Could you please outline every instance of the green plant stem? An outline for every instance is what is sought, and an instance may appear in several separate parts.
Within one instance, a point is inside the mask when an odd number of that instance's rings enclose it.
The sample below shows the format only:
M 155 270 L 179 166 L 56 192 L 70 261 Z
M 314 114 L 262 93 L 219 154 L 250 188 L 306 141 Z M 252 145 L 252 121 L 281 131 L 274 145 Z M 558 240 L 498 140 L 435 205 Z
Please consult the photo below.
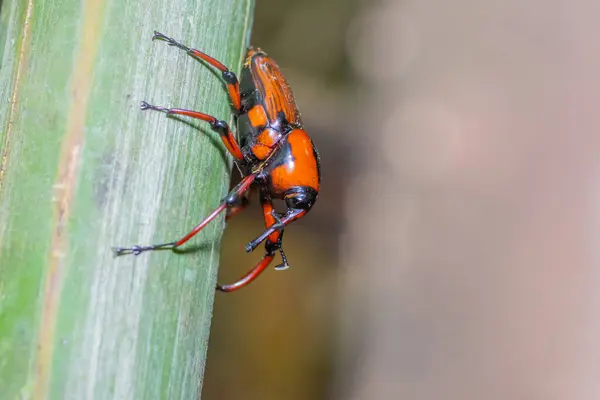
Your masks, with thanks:
M 205 65 L 160 41 L 150 41 L 155 29 L 210 54 L 238 72 L 246 48 L 254 4 L 253 0 L 178 0 L 164 1 L 100 0 L 33 0 L 2 2 L 0 13 L 0 225 L 0 397 L 46 399 L 179 399 L 198 398 L 200 392 L 214 296 L 220 240 L 224 225 L 222 216 L 200 233 L 182 252 L 160 251 L 114 258 L 111 247 L 176 241 L 212 210 L 227 191 L 231 163 L 217 135 L 203 122 L 166 118 L 163 113 L 138 110 L 142 100 L 159 105 L 194 109 L 227 120 L 230 113 L 229 102 L 221 77 Z

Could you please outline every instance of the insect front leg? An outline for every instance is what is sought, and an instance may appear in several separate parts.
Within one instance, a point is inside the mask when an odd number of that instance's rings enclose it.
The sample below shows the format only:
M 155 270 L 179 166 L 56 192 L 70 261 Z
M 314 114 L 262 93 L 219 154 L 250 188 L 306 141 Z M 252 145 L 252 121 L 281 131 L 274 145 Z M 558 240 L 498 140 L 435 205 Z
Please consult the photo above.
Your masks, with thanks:
M 268 189 L 264 186 L 261 186 L 260 197 L 261 204 L 263 208 L 263 216 L 265 220 L 265 226 L 268 228 L 278 222 L 281 216 L 274 209 L 273 203 Z M 275 246 L 279 251 L 283 262 L 275 267 L 276 270 L 284 270 L 290 267 L 282 247 L 283 230 L 277 231 L 268 236 L 266 246 L 267 248 Z
M 116 256 L 127 254 L 131 254 L 138 255 L 143 252 L 148 251 L 166 249 L 174 249 L 183 245 L 199 232 L 209 223 L 223 211 L 231 205 L 236 203 L 239 197 L 243 195 L 248 190 L 255 179 L 256 175 L 253 174 L 246 177 L 222 200 L 220 205 L 191 231 L 183 237 L 176 241 L 154 245 L 144 246 L 137 245 L 127 248 L 115 248 L 113 249 Z
M 245 248 L 246 252 L 250 252 L 254 250 L 259 244 L 265 240 L 270 236 L 276 233 L 281 233 L 286 226 L 290 223 L 304 216 L 308 212 L 305 210 L 290 210 L 283 218 L 279 219 L 267 229 L 259 236 L 255 239 L 251 241 L 247 244 Z
M 243 195 L 239 197 L 237 203 L 233 204 L 228 207 L 226 217 L 226 221 L 228 221 L 232 218 L 240 213 L 247 207 L 250 202 L 249 198 L 252 194 L 254 190 L 252 189 L 255 187 L 252 187 Z
M 231 292 L 239 289 L 247 285 L 256 279 L 271 263 L 277 251 L 279 251 L 283 262 L 274 268 L 280 270 L 289 268 L 288 262 L 282 247 L 283 230 L 273 232 L 267 239 L 265 246 L 265 254 L 258 264 L 237 281 L 228 285 L 217 285 L 217 290 L 225 292 Z M 268 192 L 265 187 L 261 186 L 260 195 L 260 199 L 266 226 L 269 227 L 276 223 L 275 212 L 272 201 Z
M 216 289 L 223 292 L 231 292 L 239 289 L 247 285 L 256 279 L 267 267 L 272 261 L 275 255 L 274 251 L 267 252 L 261 261 L 252 269 L 236 282 L 232 284 L 226 285 L 217 285 Z
M 268 267 L 274 258 L 276 251 L 280 251 L 284 262 L 275 268 L 277 269 L 284 269 L 288 267 L 287 260 L 281 247 L 281 243 L 283 232 L 281 232 L 276 243 L 274 243 L 268 240 L 265 244 L 265 254 L 258 264 L 237 281 L 232 284 L 226 285 L 217 285 L 216 289 L 225 292 L 230 292 L 235 291 L 251 283 Z
M 298 186 L 287 191 L 283 198 L 288 209 L 283 218 L 276 218 L 276 221 L 271 225 L 258 237 L 247 244 L 246 249 L 247 252 L 251 252 L 263 241 L 275 233 L 280 232 L 290 223 L 299 219 L 306 215 L 316 201 L 318 193 L 313 187 L 307 186 Z

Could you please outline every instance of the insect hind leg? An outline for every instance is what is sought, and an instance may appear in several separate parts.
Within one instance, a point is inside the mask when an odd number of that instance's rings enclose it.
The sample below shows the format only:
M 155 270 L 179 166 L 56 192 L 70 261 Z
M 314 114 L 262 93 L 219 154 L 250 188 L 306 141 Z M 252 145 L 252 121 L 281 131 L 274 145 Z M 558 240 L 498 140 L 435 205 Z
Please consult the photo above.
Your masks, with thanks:
M 223 64 L 219 61 L 205 53 L 182 44 L 171 38 L 155 30 L 152 39 L 153 41 L 158 39 L 167 42 L 168 46 L 173 46 L 185 51 L 189 55 L 201 59 L 220 71 L 223 79 L 226 84 L 228 93 L 233 106 L 237 113 L 239 113 L 241 109 L 241 99 L 239 85 L 239 81 L 236 75 L 232 72 Z

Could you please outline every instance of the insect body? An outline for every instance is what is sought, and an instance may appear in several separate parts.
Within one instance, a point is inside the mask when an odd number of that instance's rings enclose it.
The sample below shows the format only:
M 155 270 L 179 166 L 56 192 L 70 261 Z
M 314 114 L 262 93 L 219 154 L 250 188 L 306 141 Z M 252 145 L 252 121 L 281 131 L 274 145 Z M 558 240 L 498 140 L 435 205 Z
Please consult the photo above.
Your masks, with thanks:
M 204 113 L 182 109 L 161 107 L 142 102 L 141 109 L 161 111 L 169 115 L 182 115 L 208 122 L 213 130 L 218 132 L 226 148 L 233 156 L 244 176 L 240 183 L 223 199 L 218 207 L 189 233 L 177 241 L 155 245 L 115 249 L 115 254 L 139 254 L 145 251 L 169 248 L 174 249 L 181 246 L 200 231 L 222 211 L 227 210 L 228 218 L 240 211 L 247 203 L 247 195 L 251 187 L 257 187 L 267 230 L 246 245 L 246 252 L 252 251 L 265 240 L 265 255 L 259 263 L 238 281 L 229 285 L 217 285 L 217 289 L 226 292 L 234 291 L 253 281 L 273 260 L 278 251 L 284 262 L 275 268 L 288 268 L 287 259 L 282 247 L 283 229 L 290 223 L 304 216 L 316 202 L 320 184 L 320 163 L 318 153 L 312 141 L 304 129 L 291 90 L 277 64 L 260 49 L 248 48 L 239 83 L 235 74 L 217 60 L 197 50 L 187 47 L 156 31 L 152 39 L 164 40 L 171 46 L 177 47 L 217 68 L 222 73 L 237 121 L 239 143 L 226 122 Z M 283 199 L 288 210 L 284 213 L 274 211 L 273 199 Z

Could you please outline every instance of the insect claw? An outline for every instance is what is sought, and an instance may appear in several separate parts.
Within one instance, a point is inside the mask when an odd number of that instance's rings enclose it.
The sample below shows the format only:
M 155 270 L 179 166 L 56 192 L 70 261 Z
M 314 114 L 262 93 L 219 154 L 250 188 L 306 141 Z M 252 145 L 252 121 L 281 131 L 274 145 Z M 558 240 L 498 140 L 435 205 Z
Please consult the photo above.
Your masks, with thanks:
M 119 256 L 127 254 L 132 254 L 137 256 L 138 255 L 147 250 L 149 249 L 147 248 L 142 246 L 136 245 L 130 248 L 114 247 L 112 249 L 115 256 Z
M 166 40 L 170 40 L 170 38 L 169 38 L 163 34 L 155 30 L 152 39 L 153 41 L 157 39 Z
M 140 246 L 136 245 L 134 246 L 133 246 L 131 250 L 132 254 L 136 255 L 136 256 L 142 253 L 145 249 Z
M 157 106 L 152 105 L 144 101 L 143 100 L 140 104 L 140 109 L 143 110 L 147 110 L 149 109 L 157 111 L 164 112 L 168 114 L 170 113 L 170 110 L 168 108 Z

